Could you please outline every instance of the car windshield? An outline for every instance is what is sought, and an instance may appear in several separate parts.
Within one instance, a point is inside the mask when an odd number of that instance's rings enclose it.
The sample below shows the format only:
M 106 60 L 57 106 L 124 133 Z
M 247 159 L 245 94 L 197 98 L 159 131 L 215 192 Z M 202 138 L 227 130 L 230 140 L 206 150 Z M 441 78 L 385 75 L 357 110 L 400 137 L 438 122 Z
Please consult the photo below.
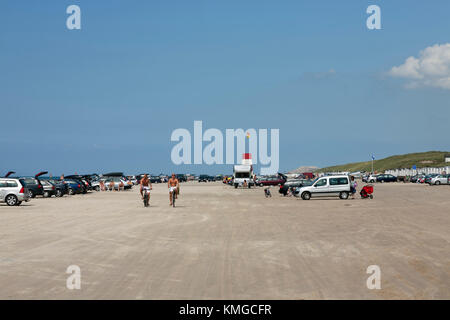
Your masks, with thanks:
M 319 181 L 319 177 L 317 178 L 312 181 L 311 180 L 311 185 L 314 184 L 318 179 Z

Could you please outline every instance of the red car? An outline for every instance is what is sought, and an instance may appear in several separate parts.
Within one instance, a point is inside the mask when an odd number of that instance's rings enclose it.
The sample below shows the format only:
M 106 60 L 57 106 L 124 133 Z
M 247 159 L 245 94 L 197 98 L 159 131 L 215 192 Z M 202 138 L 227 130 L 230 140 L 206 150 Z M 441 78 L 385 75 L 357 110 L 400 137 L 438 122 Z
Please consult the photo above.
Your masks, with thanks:
M 315 177 L 314 173 L 310 172 L 304 172 L 303 174 L 302 172 L 303 178 L 310 179 L 311 179 L 311 180 L 315 178 Z
M 263 177 L 256 180 L 256 185 L 259 186 L 271 186 L 282 185 L 287 181 L 283 178 L 281 177 Z

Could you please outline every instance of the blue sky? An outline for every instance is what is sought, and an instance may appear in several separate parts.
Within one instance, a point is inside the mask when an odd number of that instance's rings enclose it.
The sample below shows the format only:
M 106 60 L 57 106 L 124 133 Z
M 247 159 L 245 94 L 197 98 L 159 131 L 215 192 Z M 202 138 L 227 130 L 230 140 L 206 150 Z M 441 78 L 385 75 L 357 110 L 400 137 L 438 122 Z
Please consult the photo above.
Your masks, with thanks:
M 171 132 L 177 128 L 193 129 L 193 120 L 202 120 L 205 128 L 280 128 L 280 171 L 290 170 L 302 165 L 322 166 L 369 160 L 372 153 L 378 158 L 396 154 L 434 150 L 450 150 L 448 127 L 450 119 L 450 90 L 430 85 L 407 86 L 410 79 L 392 77 L 389 72 L 393 67 L 402 65 L 409 56 L 419 57 L 421 51 L 434 45 L 450 43 L 450 1 L 423 1 L 195 1 L 9 1 L 1 1 L 0 10 L 0 174 L 11 169 L 25 175 L 45 169 L 54 173 L 124 171 L 130 173 L 188 172 L 205 173 L 231 172 L 231 166 L 176 166 L 171 163 Z M 72 4 L 80 5 L 82 15 L 82 30 L 66 29 L 66 7 Z M 372 4 L 380 5 L 382 15 L 382 30 L 368 30 L 366 8 Z

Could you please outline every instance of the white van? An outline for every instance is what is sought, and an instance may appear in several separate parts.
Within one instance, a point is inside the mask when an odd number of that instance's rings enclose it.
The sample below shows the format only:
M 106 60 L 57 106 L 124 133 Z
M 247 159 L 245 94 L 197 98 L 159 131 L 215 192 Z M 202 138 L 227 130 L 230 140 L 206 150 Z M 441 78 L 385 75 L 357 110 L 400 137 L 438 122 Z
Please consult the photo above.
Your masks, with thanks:
M 233 179 L 233 184 L 236 189 L 239 186 L 244 184 L 245 180 L 249 188 L 254 185 L 253 174 L 253 169 L 252 165 L 236 165 L 234 166 Z
M 336 175 L 334 176 L 329 176 L 318 178 L 309 186 L 305 186 L 298 189 L 298 195 L 304 200 L 308 200 L 312 197 L 328 197 L 337 196 L 343 199 L 348 199 L 349 195 L 350 195 L 351 185 L 350 177 L 346 175 Z

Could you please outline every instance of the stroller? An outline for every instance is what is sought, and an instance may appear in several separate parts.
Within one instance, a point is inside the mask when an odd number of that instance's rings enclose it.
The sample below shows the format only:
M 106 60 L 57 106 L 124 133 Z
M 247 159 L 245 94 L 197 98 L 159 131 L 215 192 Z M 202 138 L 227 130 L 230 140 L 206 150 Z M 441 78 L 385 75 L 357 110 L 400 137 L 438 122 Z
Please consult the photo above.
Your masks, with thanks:
M 373 185 L 368 184 L 370 185 L 365 185 L 362 189 L 360 193 L 361 197 L 361 198 L 365 199 L 368 198 L 373 199 L 373 189 L 374 191 Z

